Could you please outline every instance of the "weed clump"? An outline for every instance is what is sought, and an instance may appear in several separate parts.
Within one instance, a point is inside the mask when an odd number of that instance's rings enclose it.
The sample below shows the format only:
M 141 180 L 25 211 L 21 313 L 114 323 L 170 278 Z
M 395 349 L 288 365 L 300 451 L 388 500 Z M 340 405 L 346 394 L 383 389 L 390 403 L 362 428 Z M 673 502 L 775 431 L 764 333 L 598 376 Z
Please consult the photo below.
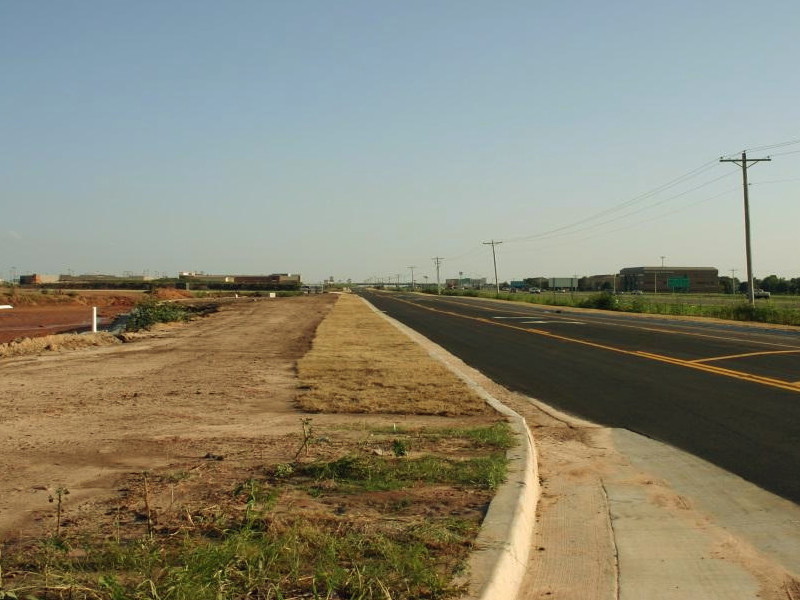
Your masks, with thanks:
M 615 295 L 608 293 L 601 293 L 590 296 L 579 302 L 578 306 L 582 308 L 587 308 L 603 310 L 619 310 L 620 306 L 619 299 Z
M 129 317 L 126 326 L 127 331 L 138 331 L 152 326 L 157 323 L 165 323 L 189 320 L 189 312 L 185 307 L 172 303 L 159 302 L 153 298 L 148 298 L 136 305 Z

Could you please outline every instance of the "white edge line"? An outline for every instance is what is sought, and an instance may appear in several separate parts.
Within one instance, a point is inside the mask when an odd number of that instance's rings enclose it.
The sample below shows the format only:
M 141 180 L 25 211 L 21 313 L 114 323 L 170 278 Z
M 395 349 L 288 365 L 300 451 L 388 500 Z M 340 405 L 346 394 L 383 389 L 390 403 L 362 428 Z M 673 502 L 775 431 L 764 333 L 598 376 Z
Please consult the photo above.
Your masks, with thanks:
M 444 349 L 423 336 L 419 333 L 379 310 L 363 297 L 359 296 L 373 311 L 389 322 L 426 350 L 431 357 L 440 362 L 497 411 L 506 416 L 512 429 L 521 443 L 508 451 L 509 464 L 507 480 L 500 486 L 491 502 L 476 540 L 476 547 L 469 559 L 470 578 L 468 591 L 461 600 L 490 600 L 500 598 L 512 599 L 517 596 L 527 569 L 531 540 L 535 525 L 536 509 L 540 494 L 537 453 L 533 437 L 523 417 L 496 399 L 470 377 L 444 358 L 451 355 Z M 476 580 L 476 574 L 480 575 L 481 581 Z

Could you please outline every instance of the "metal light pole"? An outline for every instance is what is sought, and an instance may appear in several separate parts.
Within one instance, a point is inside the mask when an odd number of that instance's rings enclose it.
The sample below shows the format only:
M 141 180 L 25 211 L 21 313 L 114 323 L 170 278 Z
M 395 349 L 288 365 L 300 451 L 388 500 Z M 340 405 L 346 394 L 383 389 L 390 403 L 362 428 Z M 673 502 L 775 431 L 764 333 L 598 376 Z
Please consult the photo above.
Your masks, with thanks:
M 410 269 L 411 273 L 411 291 L 414 291 L 415 287 L 414 282 L 414 269 L 417 267 L 413 266 L 409 266 L 408 268 Z

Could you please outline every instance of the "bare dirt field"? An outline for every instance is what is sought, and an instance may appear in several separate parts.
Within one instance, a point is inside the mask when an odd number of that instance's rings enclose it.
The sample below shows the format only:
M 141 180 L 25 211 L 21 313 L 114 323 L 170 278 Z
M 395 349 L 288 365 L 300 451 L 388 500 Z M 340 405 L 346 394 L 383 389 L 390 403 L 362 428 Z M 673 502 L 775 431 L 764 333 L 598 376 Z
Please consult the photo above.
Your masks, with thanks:
M 72 537 L 73 541 L 88 531 L 116 539 L 147 535 L 167 538 L 222 519 L 222 513 L 247 514 L 258 496 L 256 486 L 273 486 L 280 466 L 338 457 L 357 446 L 365 457 L 397 452 L 397 442 L 413 456 L 433 451 L 467 459 L 477 452 L 468 441 L 420 434 L 420 429 L 489 426 L 498 418 L 408 340 L 387 323 L 364 325 L 362 320 L 382 321 L 353 297 L 342 297 L 342 312 L 312 351 L 316 329 L 337 303 L 335 294 L 277 299 L 241 299 L 222 302 L 218 313 L 187 324 L 166 326 L 134 336 L 129 343 L 57 352 L 46 351 L 0 360 L 0 541 L 8 549 L 38 547 L 36 540 Z M 309 493 L 287 493 L 280 499 L 284 515 L 305 511 L 327 522 L 342 517 L 369 529 L 380 511 L 392 509 L 391 526 L 439 516 L 448 523 L 461 518 L 472 537 L 492 496 L 490 489 L 463 489 L 447 485 L 419 486 L 406 492 L 376 490 L 356 497 L 329 484 Z M 330 341 L 347 328 L 348 321 L 364 343 L 377 342 L 385 354 L 373 356 L 371 377 L 362 376 L 360 390 L 338 391 L 311 372 L 301 382 L 297 375 L 297 361 L 310 351 L 318 367 L 355 365 L 348 379 L 358 380 L 357 371 L 369 366 L 369 351 L 353 362 L 353 338 L 345 340 L 348 352 Z M 422 374 L 427 368 L 449 397 L 447 411 L 436 400 L 419 415 L 404 414 L 398 403 L 409 389 L 400 374 L 417 370 L 417 383 L 435 389 Z M 314 411 L 327 409 L 320 401 L 320 388 L 359 404 L 359 398 L 378 398 L 369 415 L 307 413 L 299 408 L 298 395 L 311 394 L 315 399 Z M 442 568 L 454 570 L 469 550 L 468 536 L 450 544 L 459 548 Z M 5 568 L 5 584 L 46 567 L 17 563 L 17 570 Z M 81 587 L 48 588 L 69 598 Z M 385 378 L 374 367 L 391 365 L 395 374 Z M 383 394 L 391 396 L 394 409 L 387 412 Z M 73 548 L 63 560 L 80 560 Z M 249 482 L 249 496 L 240 490 L 243 481 Z M 106 597 L 88 592 L 73 597 Z M 60 496 L 64 514 L 57 515 Z
M 0 304 L 9 304 L 15 307 L 10 310 L 0 310 L 0 345 L 20 338 L 35 337 L 70 331 L 87 331 L 91 328 L 92 306 L 98 307 L 98 323 L 101 327 L 110 324 L 117 315 L 130 311 L 141 294 L 136 292 L 75 292 L 74 295 L 51 293 L 31 292 L 19 293 L 13 296 L 0 295 Z

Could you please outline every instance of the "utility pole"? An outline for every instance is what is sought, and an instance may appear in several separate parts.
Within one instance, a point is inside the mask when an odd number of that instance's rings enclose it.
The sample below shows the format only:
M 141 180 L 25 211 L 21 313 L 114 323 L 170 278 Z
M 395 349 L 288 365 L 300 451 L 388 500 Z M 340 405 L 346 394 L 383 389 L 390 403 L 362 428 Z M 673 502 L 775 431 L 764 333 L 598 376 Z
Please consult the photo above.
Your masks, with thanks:
M 748 167 L 755 163 L 760 162 L 771 161 L 770 157 L 755 159 L 748 159 L 744 150 L 740 159 L 726 159 L 720 158 L 720 162 L 729 162 L 737 164 L 742 168 L 744 199 L 745 223 L 746 252 L 747 268 L 747 284 L 749 300 L 751 306 L 755 306 L 752 267 L 751 241 L 750 232 L 749 199 L 748 191 L 747 172 Z
M 437 294 L 441 294 L 440 271 L 440 265 L 443 258 L 437 256 L 432 259 L 436 266 L 437 289 Z
M 483 242 L 484 245 L 491 245 L 492 249 L 494 268 L 495 279 L 496 287 L 496 292 L 498 296 L 500 292 L 499 287 L 499 282 L 497 272 L 496 259 L 495 246 L 501 244 L 503 241 L 496 241 L 492 240 L 489 242 Z
M 408 267 L 411 271 L 411 291 L 414 291 L 415 286 L 414 283 L 414 269 L 417 267 L 413 266 L 410 266 Z
M 732 268 L 731 270 L 730 268 L 731 274 L 731 282 L 732 294 L 735 294 L 735 272 L 739 269 Z

